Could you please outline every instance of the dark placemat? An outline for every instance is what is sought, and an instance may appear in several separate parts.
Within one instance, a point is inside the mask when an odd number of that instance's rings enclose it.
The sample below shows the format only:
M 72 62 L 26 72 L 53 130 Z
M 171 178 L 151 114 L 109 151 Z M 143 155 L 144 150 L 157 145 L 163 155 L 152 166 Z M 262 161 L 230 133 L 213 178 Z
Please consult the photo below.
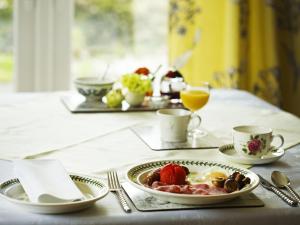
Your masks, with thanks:
M 84 97 L 78 94 L 72 94 L 74 95 L 70 95 L 62 96 L 61 99 L 62 102 L 69 111 L 73 113 L 94 113 L 99 112 L 97 113 L 106 112 L 132 112 L 151 111 L 155 111 L 162 108 L 183 108 L 182 104 L 180 103 L 175 103 L 177 104 L 172 103 L 162 106 L 150 104 L 150 102 L 146 100 L 144 101 L 143 105 L 139 106 L 131 106 L 125 101 L 122 102 L 122 107 L 112 108 L 107 107 L 105 103 L 99 102 L 87 102 Z
M 137 210 L 142 211 L 157 211 L 172 210 L 193 209 L 216 208 L 226 208 L 249 207 L 263 207 L 264 204 L 255 194 L 251 193 L 237 198 L 233 200 L 228 202 L 209 205 L 184 205 L 172 203 L 161 201 L 147 193 L 143 191 L 136 188 L 127 182 L 124 182 L 122 186 L 130 200 L 131 200 Z
M 165 142 L 161 141 L 160 134 L 159 124 L 140 124 L 135 126 L 131 127 L 131 129 L 147 146 L 153 150 L 158 151 L 168 150 L 189 149 L 193 150 L 194 149 L 202 149 L 217 148 L 222 145 L 225 144 L 211 133 L 207 133 L 207 135 L 203 137 L 195 138 L 188 138 L 187 142 Z

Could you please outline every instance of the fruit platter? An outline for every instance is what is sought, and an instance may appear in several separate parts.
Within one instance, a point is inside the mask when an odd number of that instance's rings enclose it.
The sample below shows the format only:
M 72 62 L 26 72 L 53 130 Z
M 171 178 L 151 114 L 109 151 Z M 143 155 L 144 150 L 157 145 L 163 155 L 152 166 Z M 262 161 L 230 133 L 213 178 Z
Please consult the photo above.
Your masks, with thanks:
M 231 200 L 248 193 L 258 186 L 259 180 L 258 176 L 254 173 L 246 169 L 241 168 L 216 162 L 190 160 L 168 160 L 148 162 L 134 166 L 127 171 L 127 175 L 126 177 L 130 184 L 148 193 L 161 200 L 175 203 L 191 205 L 202 205 L 219 203 Z

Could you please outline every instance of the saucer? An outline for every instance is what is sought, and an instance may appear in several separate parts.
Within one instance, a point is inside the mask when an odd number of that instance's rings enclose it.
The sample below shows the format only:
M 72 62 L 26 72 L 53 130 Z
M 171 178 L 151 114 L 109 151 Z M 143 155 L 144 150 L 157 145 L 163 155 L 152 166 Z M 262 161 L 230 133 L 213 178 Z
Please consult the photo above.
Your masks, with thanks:
M 269 153 L 265 155 L 260 158 L 247 158 L 240 155 L 237 152 L 234 148 L 233 144 L 227 144 L 229 145 L 224 145 L 219 148 L 219 152 L 227 159 L 230 161 L 241 164 L 254 164 L 252 165 L 265 164 L 271 163 L 275 161 L 276 161 L 282 157 L 285 153 L 284 149 L 282 148 L 275 149 L 275 147 L 273 150 L 269 151 Z

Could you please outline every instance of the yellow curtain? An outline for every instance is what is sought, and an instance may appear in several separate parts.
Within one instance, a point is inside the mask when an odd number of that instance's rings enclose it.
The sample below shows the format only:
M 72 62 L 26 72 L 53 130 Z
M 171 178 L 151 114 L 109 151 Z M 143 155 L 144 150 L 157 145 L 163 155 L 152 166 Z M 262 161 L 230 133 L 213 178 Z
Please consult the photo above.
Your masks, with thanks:
M 300 30 L 300 0 L 202 0 L 170 0 L 169 19 L 169 57 L 170 65 L 180 70 L 188 83 L 195 84 L 204 80 L 210 82 L 213 87 L 238 88 L 249 91 L 273 104 L 280 106 L 296 114 L 300 115 Z

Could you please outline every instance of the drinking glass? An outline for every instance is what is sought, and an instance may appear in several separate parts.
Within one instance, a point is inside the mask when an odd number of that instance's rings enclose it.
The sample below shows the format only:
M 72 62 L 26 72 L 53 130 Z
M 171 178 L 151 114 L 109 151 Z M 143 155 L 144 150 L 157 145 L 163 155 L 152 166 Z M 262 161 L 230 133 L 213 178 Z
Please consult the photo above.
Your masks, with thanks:
M 197 111 L 203 107 L 208 102 L 210 94 L 210 87 L 208 82 L 203 82 L 196 86 L 190 85 L 186 85 L 185 88 L 180 91 L 180 97 L 184 106 L 188 109 L 195 115 L 196 115 L 196 111 Z M 188 135 L 192 137 L 199 137 L 204 136 L 208 133 L 199 128 L 199 125 L 198 127 L 191 130 Z

